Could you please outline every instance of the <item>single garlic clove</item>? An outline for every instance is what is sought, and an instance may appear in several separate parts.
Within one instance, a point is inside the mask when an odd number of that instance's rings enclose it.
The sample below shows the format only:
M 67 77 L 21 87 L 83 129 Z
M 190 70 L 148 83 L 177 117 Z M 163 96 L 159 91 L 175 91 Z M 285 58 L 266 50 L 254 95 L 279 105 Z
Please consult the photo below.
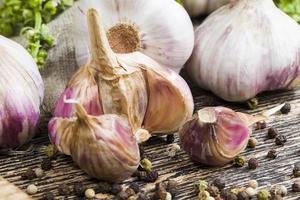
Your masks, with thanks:
M 222 107 L 208 107 L 200 110 L 195 114 L 193 119 L 186 123 L 180 131 L 180 137 L 183 148 L 191 157 L 194 160 L 201 163 L 212 166 L 221 166 L 227 164 L 243 150 L 247 146 L 250 130 L 246 123 L 243 121 L 237 113 L 230 109 Z
M 76 110 L 77 118 L 70 119 L 54 118 L 49 124 L 49 133 L 51 141 L 57 146 L 59 150 L 66 154 L 71 155 L 74 161 L 88 174 L 93 177 L 110 182 L 120 182 L 131 176 L 138 166 L 140 158 L 138 145 L 128 121 L 126 119 L 113 114 L 103 115 L 96 117 L 88 115 L 84 109 L 80 104 L 76 104 Z

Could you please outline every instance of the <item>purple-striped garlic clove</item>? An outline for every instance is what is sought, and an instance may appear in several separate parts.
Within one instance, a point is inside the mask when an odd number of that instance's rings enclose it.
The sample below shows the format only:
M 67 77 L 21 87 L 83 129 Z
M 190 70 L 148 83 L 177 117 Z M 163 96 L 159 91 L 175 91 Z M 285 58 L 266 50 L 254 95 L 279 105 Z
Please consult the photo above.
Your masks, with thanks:
M 195 114 L 193 119 L 187 122 L 180 131 L 180 137 L 183 148 L 192 159 L 193 160 L 209 166 L 221 166 L 226 164 L 233 160 L 247 145 L 251 130 L 247 115 L 238 113 L 230 109 L 223 107 L 208 107 L 200 110 Z M 252 119 L 252 116 L 248 117 Z
M 129 123 L 127 119 L 113 114 L 102 115 L 97 117 L 89 115 L 80 104 L 75 103 L 76 115 L 73 119 L 53 118 L 49 124 L 49 135 L 52 142 L 57 146 L 59 150 L 68 155 L 71 155 L 74 161 L 89 175 L 98 179 L 111 182 L 120 182 L 131 176 L 136 170 L 140 162 L 139 148 Z

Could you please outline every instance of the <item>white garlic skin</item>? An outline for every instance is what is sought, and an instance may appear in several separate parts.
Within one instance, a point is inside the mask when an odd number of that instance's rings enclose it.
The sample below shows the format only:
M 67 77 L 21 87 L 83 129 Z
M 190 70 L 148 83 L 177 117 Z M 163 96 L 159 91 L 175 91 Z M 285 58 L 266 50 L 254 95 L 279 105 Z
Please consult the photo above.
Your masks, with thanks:
M 139 51 L 155 60 L 159 63 L 174 70 L 178 73 L 191 55 L 194 43 L 194 35 L 192 22 L 184 8 L 173 0 L 117 0 L 113 1 L 109 0 L 83 0 L 75 7 L 74 14 L 74 39 L 76 51 L 76 57 L 78 65 L 86 64 L 89 56 L 89 41 L 86 17 L 86 12 L 88 8 L 95 8 L 101 15 L 103 19 L 104 27 L 106 31 L 118 24 L 123 23 L 131 24 L 136 27 L 139 33 L 141 42 L 141 47 Z
M 183 0 L 183 5 L 191 17 L 195 17 L 204 14 L 208 14 L 212 12 L 222 6 L 228 3 L 229 3 L 230 0 Z
M 195 36 L 195 46 L 194 51 L 187 65 L 188 71 L 193 80 L 202 88 L 210 90 L 218 96 L 228 101 L 244 101 L 256 96 L 259 92 L 281 89 L 289 89 L 299 84 L 300 52 L 300 26 L 292 19 L 277 8 L 274 4 L 272 0 L 236 0 L 214 12 L 196 29 Z
M 34 135 L 36 126 L 39 120 L 39 107 L 42 102 L 44 94 L 44 87 L 42 79 L 37 66 L 33 59 L 23 47 L 15 42 L 0 35 L 0 53 L 1 57 L 0 62 L 0 148 L 14 148 L 22 145 L 32 138 Z

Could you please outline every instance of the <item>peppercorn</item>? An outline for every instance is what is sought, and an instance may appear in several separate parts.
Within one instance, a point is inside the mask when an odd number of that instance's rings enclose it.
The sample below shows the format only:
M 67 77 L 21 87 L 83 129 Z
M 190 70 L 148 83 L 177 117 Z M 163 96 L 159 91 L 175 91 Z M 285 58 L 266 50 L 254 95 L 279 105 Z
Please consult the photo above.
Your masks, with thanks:
M 115 195 L 116 195 L 122 191 L 122 186 L 119 184 L 114 184 L 112 187 L 111 193 Z
M 278 156 L 278 154 L 276 150 L 275 149 L 271 149 L 267 154 L 267 158 L 274 159 Z
M 75 195 L 80 197 L 84 196 L 84 194 L 86 189 L 84 185 L 80 182 L 75 182 L 73 186 L 73 190 L 75 194 Z
M 276 129 L 272 127 L 268 129 L 268 137 L 269 139 L 273 139 L 277 137 L 279 134 L 277 130 L 278 129 Z
M 240 191 L 242 192 L 239 192 L 237 196 L 238 200 L 249 200 L 250 199 L 248 194 L 244 191 Z
M 159 176 L 157 171 L 152 170 L 152 171 L 147 174 L 147 181 L 151 182 L 155 182 L 158 178 L 158 176 Z
M 26 179 L 31 180 L 35 178 L 36 178 L 36 176 L 34 170 L 32 168 L 28 168 L 22 175 L 21 173 L 21 177 L 24 181 Z
M 140 160 L 142 161 L 140 162 L 142 167 L 145 171 L 150 172 L 152 169 L 152 164 L 150 160 L 146 158 L 142 159 L 144 160 Z
M 285 186 L 281 185 L 275 185 L 277 186 L 272 186 L 270 190 L 271 197 L 272 196 L 278 195 L 282 196 L 282 197 L 287 195 L 287 188 Z
M 250 158 L 248 161 L 248 168 L 251 169 L 256 169 L 258 166 L 258 160 L 255 158 Z
M 110 193 L 112 189 L 112 185 L 106 182 L 101 182 L 98 184 L 97 191 L 97 192 L 102 193 Z
M 265 121 L 260 121 L 258 122 L 257 122 L 255 126 L 255 130 L 259 130 L 264 129 L 268 126 L 267 125 Z
M 248 147 L 251 148 L 255 148 L 257 146 L 258 142 L 256 138 L 250 138 L 248 141 Z
M 60 184 L 58 187 L 58 193 L 63 196 L 66 196 L 71 194 L 71 192 L 70 187 L 66 184 Z
M 39 178 L 44 176 L 44 171 L 40 168 L 38 168 L 34 170 L 35 176 Z
M 85 196 L 87 199 L 91 199 L 95 197 L 95 191 L 92 189 L 90 188 L 85 191 Z
M 210 196 L 210 195 L 208 191 L 199 190 L 201 191 L 198 193 L 198 199 L 202 199 L 200 200 L 204 199 L 208 199 Z
M 129 198 L 128 194 L 124 191 L 122 191 L 118 193 L 117 199 L 123 200 L 127 200 Z
M 237 156 L 234 160 L 234 166 L 239 167 L 243 167 L 245 163 L 245 157 L 241 156 Z
M 195 185 L 196 192 L 199 193 L 200 191 L 204 191 L 207 190 L 208 186 L 208 183 L 204 180 L 200 180 L 196 182 Z
M 137 173 L 138 180 L 145 181 L 147 181 L 148 175 L 149 174 L 145 171 L 139 171 L 135 172 Z
M 137 200 L 137 197 L 135 196 L 131 196 L 126 200 Z
M 134 190 L 132 188 L 128 187 L 128 189 L 127 187 L 125 191 L 126 193 L 129 197 L 131 196 L 135 196 L 136 194 Z
M 260 200 L 268 200 L 271 196 L 268 190 L 264 189 L 260 191 L 257 193 L 257 199 Z
M 226 186 L 226 182 L 224 178 L 217 178 L 213 180 L 212 184 L 218 188 L 219 190 L 223 190 Z
M 245 189 L 245 191 L 247 194 L 249 198 L 250 198 L 254 197 L 257 193 L 257 192 L 254 188 L 250 187 L 249 187 Z
M 56 158 L 56 157 L 58 154 L 58 150 L 55 145 L 49 144 L 51 145 L 49 145 L 45 148 L 44 152 L 48 157 L 48 158 L 52 159 Z
M 52 169 L 52 163 L 50 159 L 49 158 L 45 158 L 45 160 L 44 158 L 41 164 L 41 169 L 43 169 L 45 171 L 50 171 L 48 170 Z
M 167 185 L 166 189 L 167 187 L 167 190 L 176 189 L 176 188 L 178 184 L 178 182 L 172 179 L 168 180 L 166 185 Z
M 212 185 L 208 187 L 207 190 L 212 197 L 215 197 L 219 195 L 220 193 L 220 192 L 218 188 L 219 187 L 217 187 L 213 185 Z
M 272 196 L 271 199 L 272 200 L 283 200 L 283 197 L 279 195 L 274 195 L 276 196 Z
M 170 188 L 172 189 L 166 190 L 171 194 L 172 198 L 175 198 L 177 194 L 177 190 L 174 188 Z
M 293 175 L 296 177 L 300 177 L 300 162 L 299 162 L 295 164 L 293 170 Z
M 231 192 L 228 192 L 225 199 L 228 200 L 238 200 L 238 199 L 237 195 Z
M 291 111 L 291 107 L 290 103 L 285 103 L 284 105 L 280 110 L 282 114 L 287 114 Z
M 284 145 L 287 141 L 286 137 L 284 135 L 280 135 L 276 137 L 275 141 L 276 145 Z
M 54 200 L 55 198 L 54 194 L 51 192 L 47 192 L 47 193 L 43 195 L 42 200 Z
M 172 144 L 171 148 L 167 151 L 170 151 L 168 153 L 169 157 L 173 158 L 174 157 L 175 157 L 177 153 L 180 149 L 180 147 L 177 143 L 173 143 L 175 144 Z
M 254 189 L 256 189 L 258 186 L 258 182 L 255 180 L 251 180 L 248 182 L 248 186 Z
M 33 184 L 30 185 L 29 184 L 26 190 L 26 191 L 29 195 L 33 195 L 37 193 L 38 192 L 38 188 Z
M 140 190 L 139 185 L 136 183 L 131 183 L 129 186 L 130 188 L 134 190 L 135 193 L 138 193 Z
M 173 143 L 175 141 L 175 137 L 174 134 L 169 134 L 171 135 L 167 135 L 166 138 L 166 143 L 169 144 Z
M 253 98 L 251 99 L 246 102 L 249 109 L 253 110 L 257 108 L 258 104 L 258 99 L 257 98 Z
M 292 186 L 292 191 L 295 192 L 300 192 L 300 181 L 296 181 L 298 182 L 294 182 Z

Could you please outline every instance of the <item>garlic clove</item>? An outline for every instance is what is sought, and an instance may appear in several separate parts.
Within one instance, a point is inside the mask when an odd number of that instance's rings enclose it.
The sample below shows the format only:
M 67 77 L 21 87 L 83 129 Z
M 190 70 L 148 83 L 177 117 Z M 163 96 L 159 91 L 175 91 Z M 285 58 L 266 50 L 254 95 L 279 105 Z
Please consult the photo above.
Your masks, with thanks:
M 194 160 L 201 163 L 212 166 L 221 166 L 227 164 L 243 150 L 247 145 L 249 137 L 250 131 L 249 127 L 244 122 L 237 113 L 228 108 L 220 107 L 208 107 L 200 110 L 195 114 L 193 119 L 186 123 L 180 131 L 180 137 L 183 148 L 191 157 Z
M 139 150 L 138 145 L 131 128 L 126 118 L 111 114 L 107 115 L 102 115 L 97 117 L 88 115 L 84 109 L 80 104 L 76 103 L 75 106 L 77 117 L 72 119 L 54 118 L 49 124 L 49 133 L 51 141 L 57 146 L 59 150 L 66 154 L 71 155 L 74 161 L 88 174 L 93 177 L 110 182 L 120 182 L 131 176 L 132 174 L 137 168 L 139 164 Z

